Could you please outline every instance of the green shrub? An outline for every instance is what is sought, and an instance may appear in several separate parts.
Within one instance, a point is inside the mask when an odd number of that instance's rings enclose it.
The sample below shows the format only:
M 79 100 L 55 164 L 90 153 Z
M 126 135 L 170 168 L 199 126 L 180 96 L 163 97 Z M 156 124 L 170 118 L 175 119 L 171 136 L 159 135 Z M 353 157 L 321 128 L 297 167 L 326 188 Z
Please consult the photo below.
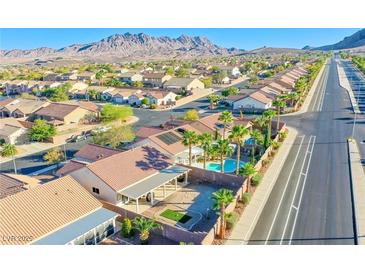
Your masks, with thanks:
M 262 175 L 258 174 L 256 174 L 256 175 L 252 177 L 251 184 L 253 186 L 258 186 L 260 183 L 262 179 Z
M 175 97 L 176 102 L 177 101 L 181 99 L 182 97 L 183 96 L 179 95 Z
M 279 148 L 280 146 L 280 144 L 278 142 L 274 141 L 272 143 L 272 148 L 275 150 Z
M 267 159 L 263 159 L 262 162 L 262 166 L 266 167 L 269 163 L 269 160 Z
M 239 214 L 235 212 L 231 212 L 231 213 L 226 214 L 226 228 L 228 229 L 232 229 L 237 222 L 239 218 Z
M 250 201 L 252 197 L 252 193 L 251 193 L 247 192 L 249 193 L 244 193 L 242 199 L 243 204 L 245 205 L 249 204 Z
M 132 235 L 132 221 L 128 218 L 124 218 L 123 222 L 122 223 L 122 227 L 121 232 L 123 237 L 128 238 L 130 238 Z
M 156 109 L 157 108 L 156 104 L 151 104 L 150 107 L 150 109 Z

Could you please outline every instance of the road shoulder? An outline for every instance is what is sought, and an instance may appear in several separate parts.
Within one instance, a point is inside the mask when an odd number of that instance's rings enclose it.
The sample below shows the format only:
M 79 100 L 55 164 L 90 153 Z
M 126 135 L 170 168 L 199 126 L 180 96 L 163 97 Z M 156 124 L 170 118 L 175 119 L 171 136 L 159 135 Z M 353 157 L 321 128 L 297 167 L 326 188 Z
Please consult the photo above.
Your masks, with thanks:
M 353 111 L 353 112 L 358 114 L 361 113 L 358 106 L 357 102 L 349 81 L 344 70 L 343 66 L 338 61 L 337 63 L 337 69 L 339 81 L 340 86 L 345 89 L 346 89 L 350 98 L 351 103 Z
M 294 128 L 288 128 L 289 132 L 287 137 L 281 146 L 273 161 L 267 170 L 260 184 L 257 188 L 249 204 L 248 204 L 239 220 L 233 229 L 229 237 L 224 244 L 228 245 L 245 245 L 247 244 L 256 225 L 262 211 L 266 203 L 275 184 L 287 157 L 294 143 L 298 133 Z
M 355 216 L 356 220 L 357 232 L 359 244 L 364 245 L 365 243 L 365 176 L 361 161 L 361 157 L 357 143 L 355 139 L 349 139 L 348 142 L 349 164 L 350 164 L 351 176 L 354 198 Z

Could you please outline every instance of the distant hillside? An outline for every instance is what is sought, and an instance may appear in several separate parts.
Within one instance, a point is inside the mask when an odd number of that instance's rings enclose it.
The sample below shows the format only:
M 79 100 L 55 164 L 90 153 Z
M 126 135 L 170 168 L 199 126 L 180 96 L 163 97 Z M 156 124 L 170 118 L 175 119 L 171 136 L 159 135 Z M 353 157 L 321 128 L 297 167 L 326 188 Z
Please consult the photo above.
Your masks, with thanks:
M 256 54 L 261 55 L 259 54 L 265 55 L 286 54 L 295 54 L 303 52 L 304 51 L 300 49 L 290 48 L 283 48 L 267 47 L 265 46 L 263 47 L 249 51 L 246 52 L 246 54 Z
M 337 43 L 320 47 L 314 48 L 317 50 L 326 50 L 324 51 L 331 50 L 335 50 L 350 49 L 365 46 L 365 29 L 361 29 L 363 30 L 358 31 L 352 35 L 344 38 L 344 39 Z
M 232 48 L 228 49 L 215 45 L 207 38 L 198 36 L 194 37 L 183 35 L 177 38 L 171 38 L 166 36 L 158 37 L 150 36 L 143 33 L 136 34 L 126 33 L 124 34 L 116 34 L 93 43 L 85 44 L 75 44 L 59 49 L 53 49 L 44 47 L 30 50 L 0 50 L 0 57 L 9 58 L 36 58 L 59 57 L 67 58 L 68 57 L 76 57 L 97 59 L 130 58 L 153 58 L 157 59 L 161 58 L 186 57 L 213 56 L 220 56 L 236 54 L 244 52 L 243 50 Z

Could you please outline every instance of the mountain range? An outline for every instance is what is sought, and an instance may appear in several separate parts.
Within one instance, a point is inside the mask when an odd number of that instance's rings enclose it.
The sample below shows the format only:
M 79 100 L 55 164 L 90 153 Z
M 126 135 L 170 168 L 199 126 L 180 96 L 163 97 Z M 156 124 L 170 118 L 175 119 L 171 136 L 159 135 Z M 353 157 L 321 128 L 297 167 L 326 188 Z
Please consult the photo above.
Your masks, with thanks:
M 365 29 L 361 29 L 352 35 L 344 38 L 344 39 L 334 44 L 330 45 L 323 46 L 315 48 L 313 49 L 318 50 L 322 50 L 326 51 L 331 50 L 341 50 L 348 49 L 352 51 L 356 51 L 363 50 L 365 51 Z
M 99 41 L 86 44 L 75 44 L 58 49 L 44 47 L 28 50 L 21 50 L 17 49 L 11 50 L 0 50 L 0 57 L 9 58 L 36 58 L 59 57 L 74 57 L 95 58 L 105 56 L 121 58 L 155 58 L 188 57 L 211 56 L 221 56 L 235 54 L 239 54 L 245 51 L 234 48 L 226 48 L 220 47 L 211 42 L 208 38 L 199 36 L 193 36 L 182 35 L 177 38 L 171 38 L 166 36 L 156 37 L 142 33 L 136 34 L 126 33 L 124 34 L 115 34 Z

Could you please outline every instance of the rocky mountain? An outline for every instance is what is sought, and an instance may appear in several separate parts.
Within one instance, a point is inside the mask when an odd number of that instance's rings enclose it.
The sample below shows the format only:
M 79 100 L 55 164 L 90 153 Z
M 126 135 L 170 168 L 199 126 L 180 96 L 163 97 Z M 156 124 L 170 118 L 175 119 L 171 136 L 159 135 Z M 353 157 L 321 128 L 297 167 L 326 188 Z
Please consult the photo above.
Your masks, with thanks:
M 365 46 L 365 29 L 363 29 L 358 31 L 352 35 L 344 38 L 344 39 L 337 43 L 320 47 L 314 48 L 317 50 L 335 50 L 350 49 Z
M 124 34 L 116 34 L 103 39 L 97 42 L 86 44 L 76 44 L 58 49 L 53 49 L 44 47 L 30 50 L 4 50 L 0 51 L 0 56 L 7 58 L 24 58 L 69 57 L 81 57 L 100 58 L 104 56 L 109 57 L 114 56 L 118 58 L 157 58 L 215 56 L 221 56 L 225 55 L 238 54 L 244 51 L 233 48 L 229 49 L 217 46 L 208 39 L 204 37 L 196 36 L 195 37 L 183 35 L 177 38 L 171 38 L 166 36 L 158 37 L 150 36 L 143 33 L 136 34 L 126 33 Z

